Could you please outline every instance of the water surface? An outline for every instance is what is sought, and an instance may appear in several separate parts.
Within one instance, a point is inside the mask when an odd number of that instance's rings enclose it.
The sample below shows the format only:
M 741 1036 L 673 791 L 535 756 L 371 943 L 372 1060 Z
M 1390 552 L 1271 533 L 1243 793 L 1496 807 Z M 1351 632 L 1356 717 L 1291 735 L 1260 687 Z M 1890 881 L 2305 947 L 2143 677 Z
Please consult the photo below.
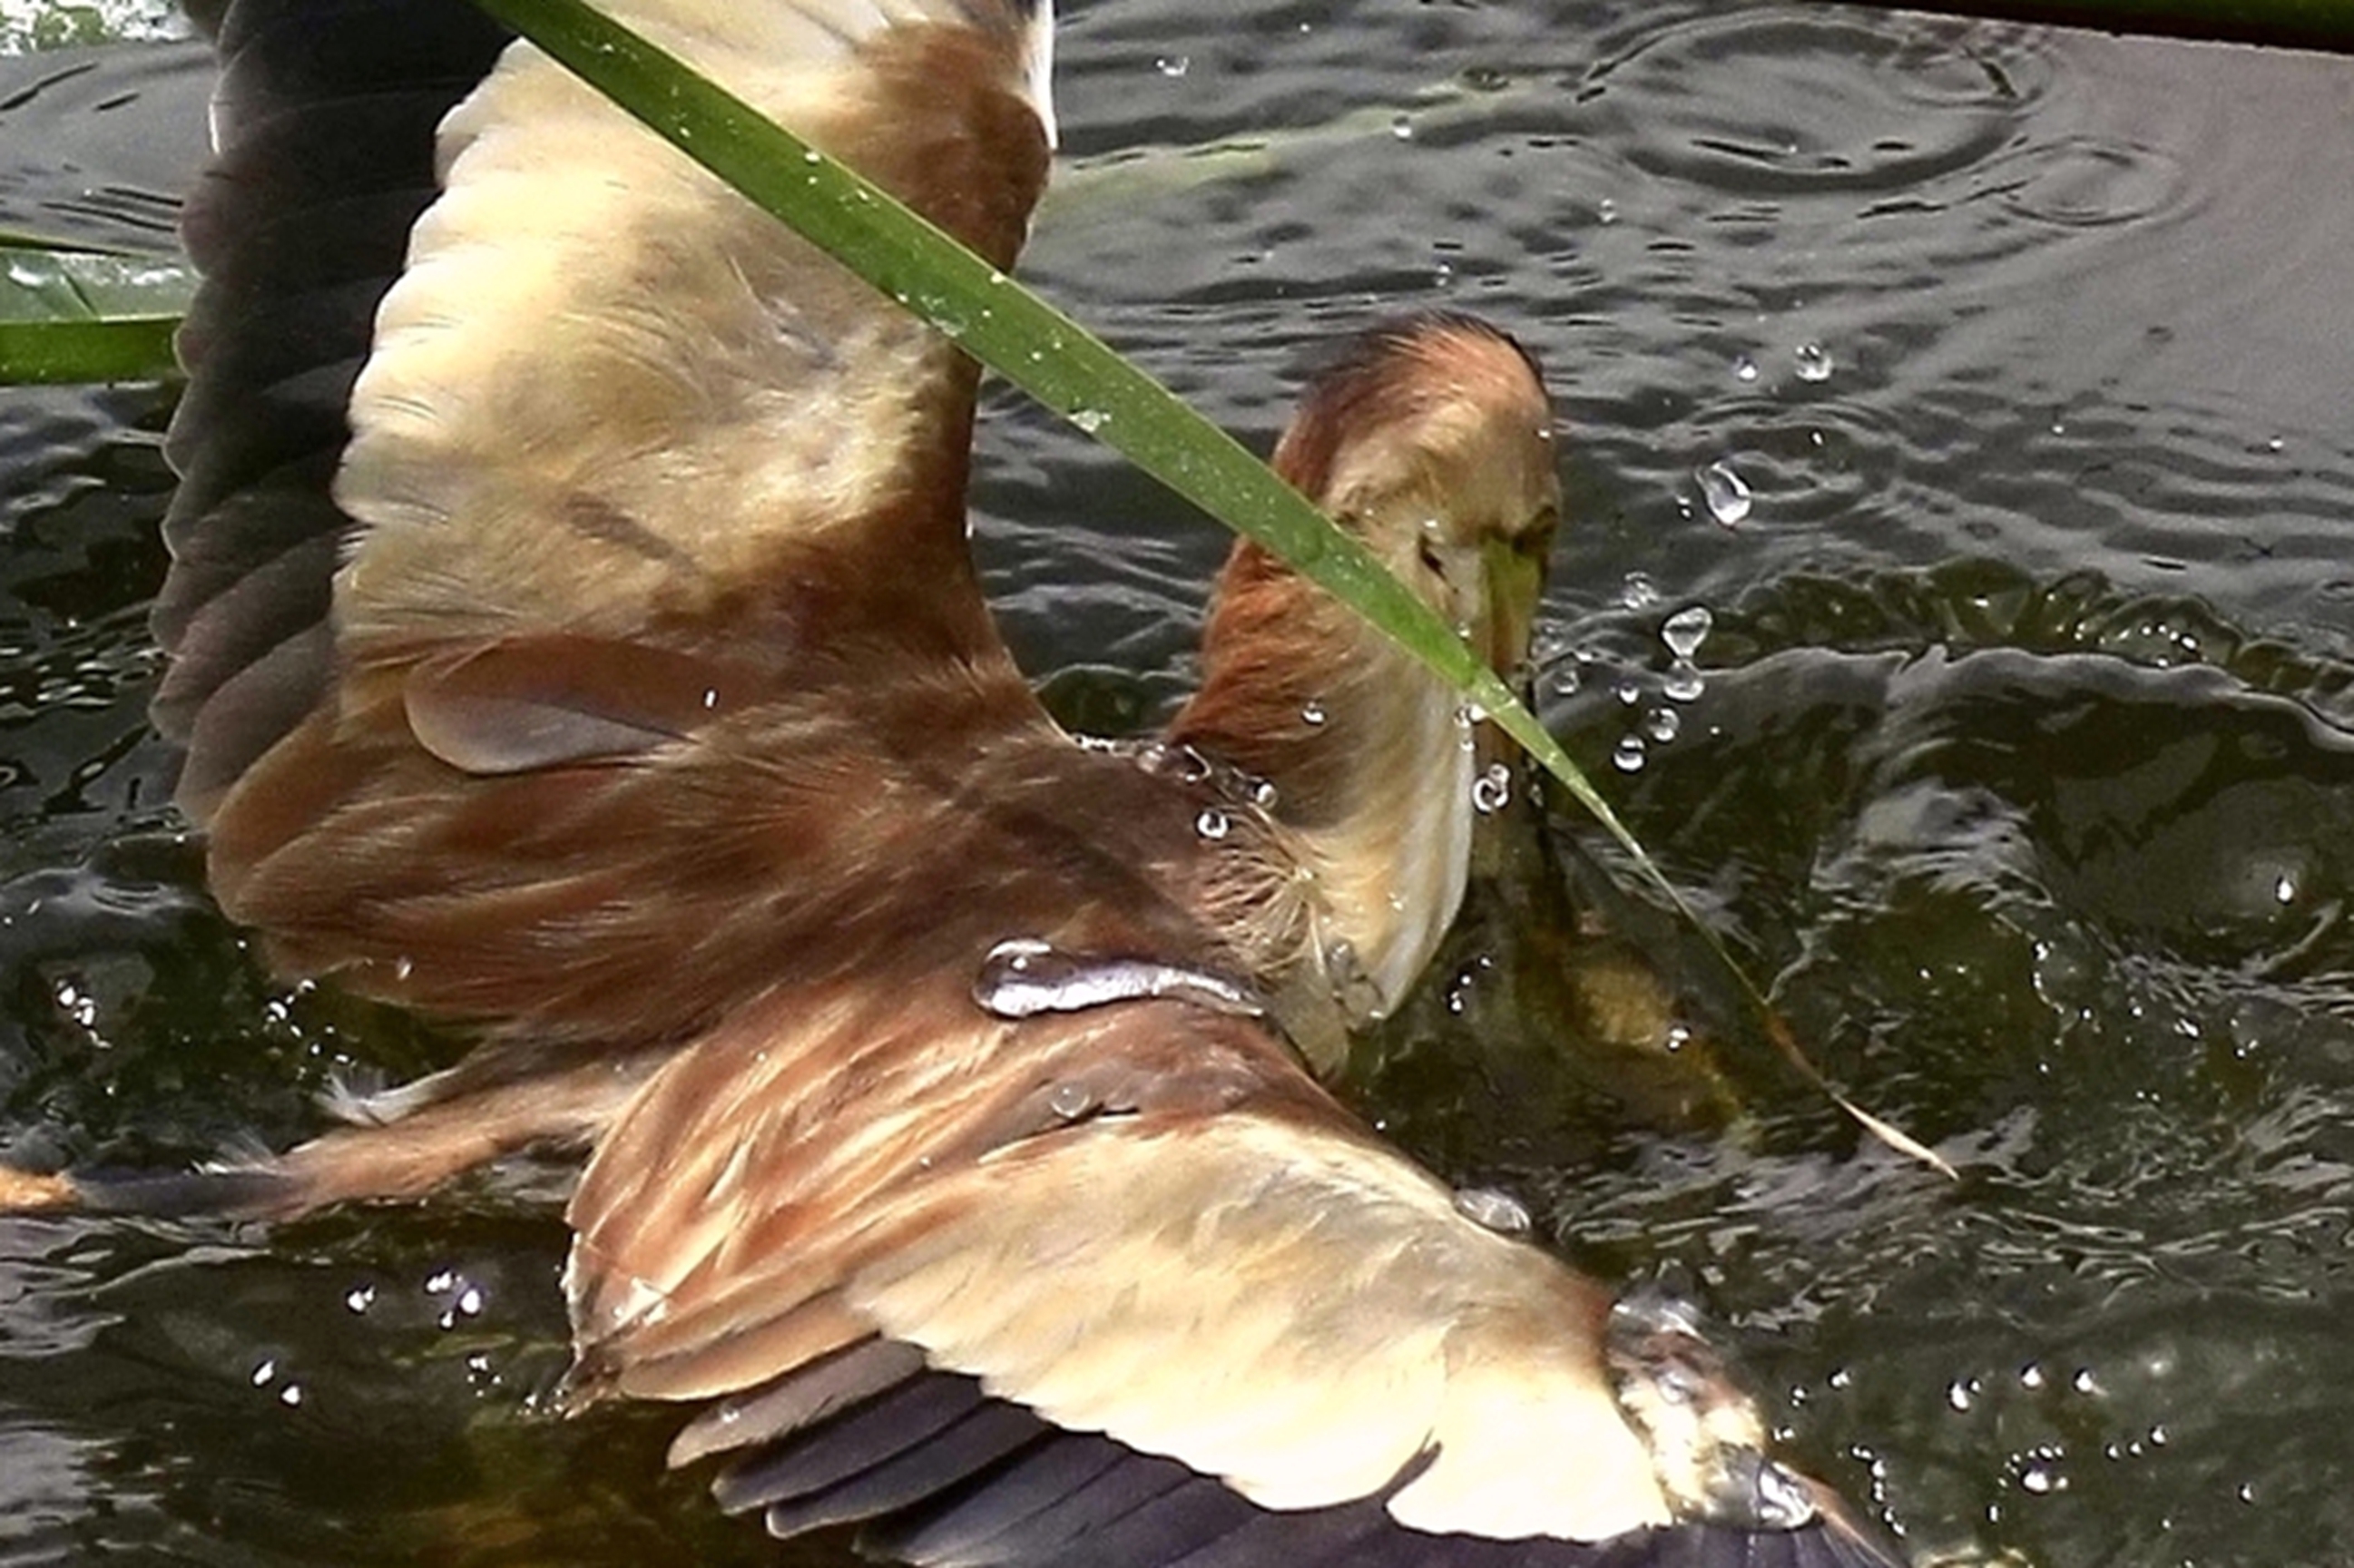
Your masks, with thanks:
M 2280 1566 L 2342 1562 L 2354 1533 L 2354 65 L 2320 58 L 1802 5 L 1298 2 L 1215 27 L 1175 0 L 1098 0 L 1068 7 L 1061 102 L 1071 167 L 1031 250 L 1029 276 L 1233 429 L 1267 443 L 1312 345 L 1405 307 L 1461 307 L 1511 324 L 1553 370 L 1574 504 L 1543 627 L 1545 713 L 1843 1084 L 1964 1169 L 1951 1185 L 1868 1144 L 1806 1089 L 1742 1067 L 1746 1124 L 1719 1132 L 1597 1091 L 1535 967 L 1560 962 L 1518 895 L 1490 904 L 1376 1051 L 1363 1090 L 1393 1131 L 1452 1172 L 1516 1192 L 1566 1255 L 1617 1276 L 1665 1274 L 1704 1297 L 1802 1456 L 1931 1551 L 1968 1562 Z M 662 1412 L 557 1422 L 542 1404 L 563 1360 L 554 1172 L 513 1171 L 419 1212 L 349 1213 L 281 1229 L 0 1223 L 0 1563 L 767 1563 L 774 1550 L 658 1471 Z M 167 759 L 143 729 L 165 392 L 0 395 L 0 1154 L 153 1161 L 302 1136 L 331 1071 L 414 1072 L 438 1047 L 396 1020 L 267 981 L 203 900 L 163 794 Z M 981 503 L 987 567 L 1022 652 L 1067 710 L 1105 726 L 1140 722 L 1182 688 L 1218 533 L 1004 392 L 991 397 Z M 196 138 L 201 71 L 154 45 L 0 101 L 0 226 L 153 244 Z M 1638 908 L 1617 912 L 1696 984 L 1699 968 Z

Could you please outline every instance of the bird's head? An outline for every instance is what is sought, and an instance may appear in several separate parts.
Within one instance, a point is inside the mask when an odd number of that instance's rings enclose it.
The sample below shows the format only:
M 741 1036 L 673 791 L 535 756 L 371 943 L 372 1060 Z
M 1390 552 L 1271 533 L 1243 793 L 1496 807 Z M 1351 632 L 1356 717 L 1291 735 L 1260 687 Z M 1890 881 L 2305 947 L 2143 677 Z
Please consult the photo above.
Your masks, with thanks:
M 1369 334 L 1315 380 L 1272 460 L 1278 471 L 1369 547 L 1496 668 L 1508 675 L 1523 663 L 1560 505 L 1550 405 L 1537 366 L 1528 353 L 1504 333 L 1467 316 L 1435 314 L 1414 317 Z

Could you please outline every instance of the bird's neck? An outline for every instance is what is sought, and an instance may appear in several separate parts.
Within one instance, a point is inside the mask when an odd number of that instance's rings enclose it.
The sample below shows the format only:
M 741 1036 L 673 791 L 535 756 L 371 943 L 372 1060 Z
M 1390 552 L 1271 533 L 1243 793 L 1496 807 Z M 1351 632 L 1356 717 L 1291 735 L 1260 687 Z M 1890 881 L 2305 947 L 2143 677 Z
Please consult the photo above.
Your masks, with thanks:
M 1275 790 L 1270 810 L 1299 864 L 1286 869 L 1306 908 L 1297 937 L 1308 948 L 1291 958 L 1325 973 L 1352 1026 L 1393 1011 L 1425 967 L 1461 903 L 1471 851 L 1475 759 L 1459 699 L 1443 683 L 1323 592 L 1246 544 L 1237 549 L 1223 575 L 1203 646 L 1204 684 L 1172 726 L 1169 738 L 1267 781 Z

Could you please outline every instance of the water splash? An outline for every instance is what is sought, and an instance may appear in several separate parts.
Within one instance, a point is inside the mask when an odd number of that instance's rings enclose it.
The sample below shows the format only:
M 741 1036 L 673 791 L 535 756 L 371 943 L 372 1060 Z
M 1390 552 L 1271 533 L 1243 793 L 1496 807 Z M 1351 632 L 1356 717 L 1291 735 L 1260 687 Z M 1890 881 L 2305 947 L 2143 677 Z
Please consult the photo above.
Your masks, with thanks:
M 1020 938 L 1000 942 L 986 955 L 971 991 L 975 1002 L 994 1016 L 1017 1021 L 1052 1012 L 1074 1012 L 1125 1001 L 1159 999 L 1187 1001 L 1234 1016 L 1263 1017 L 1265 1005 L 1247 984 L 1213 971 L 1140 958 L 1111 957 L 1066 951 L 1038 938 Z
M 1753 493 L 1749 485 L 1729 461 L 1721 460 L 1696 470 L 1695 476 L 1704 503 L 1712 518 L 1722 526 L 1733 529 L 1747 520 L 1753 511 Z
M 1504 809 L 1510 802 L 1512 789 L 1511 770 L 1505 763 L 1498 762 L 1491 764 L 1472 784 L 1472 800 L 1476 810 L 1484 815 L 1491 815 Z
M 1660 641 L 1677 659 L 1688 661 L 1693 658 L 1713 628 L 1713 615 L 1705 605 L 1694 605 L 1676 612 L 1666 619 L 1660 629 Z
M 1454 1202 L 1457 1212 L 1482 1228 L 1500 1234 L 1514 1236 L 1527 1235 L 1534 1224 L 1528 1208 L 1512 1195 L 1492 1188 L 1465 1188 L 1456 1191 Z
M 1661 678 L 1660 694 L 1671 702 L 1687 704 L 1697 701 L 1706 691 L 1706 682 L 1697 665 L 1686 660 L 1677 660 Z

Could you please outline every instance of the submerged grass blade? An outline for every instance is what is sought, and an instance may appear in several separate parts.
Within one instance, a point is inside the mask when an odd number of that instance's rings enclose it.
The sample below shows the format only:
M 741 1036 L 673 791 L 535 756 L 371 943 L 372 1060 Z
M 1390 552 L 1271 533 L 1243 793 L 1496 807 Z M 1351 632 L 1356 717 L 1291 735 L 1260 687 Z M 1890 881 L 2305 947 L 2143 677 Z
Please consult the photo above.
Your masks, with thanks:
M 0 385 L 78 384 L 166 378 L 177 373 L 171 348 L 173 333 L 193 293 L 194 276 L 183 263 L 0 245 Z
M 79 386 L 167 380 L 178 375 L 173 349 L 175 318 L 32 323 L 0 321 L 0 386 Z
M 1726 964 L 1774 1036 L 1814 1083 L 1828 1086 L 1780 1029 L 1766 999 L 1550 733 L 1444 621 L 1249 452 L 1068 317 L 1013 281 L 903 205 L 581 0 L 474 0 L 480 8 L 525 37 L 730 185 L 958 342 L 968 353 L 1233 529 L 1258 542 L 1347 603 L 1444 679 L 1521 744 L 1601 823 Z

